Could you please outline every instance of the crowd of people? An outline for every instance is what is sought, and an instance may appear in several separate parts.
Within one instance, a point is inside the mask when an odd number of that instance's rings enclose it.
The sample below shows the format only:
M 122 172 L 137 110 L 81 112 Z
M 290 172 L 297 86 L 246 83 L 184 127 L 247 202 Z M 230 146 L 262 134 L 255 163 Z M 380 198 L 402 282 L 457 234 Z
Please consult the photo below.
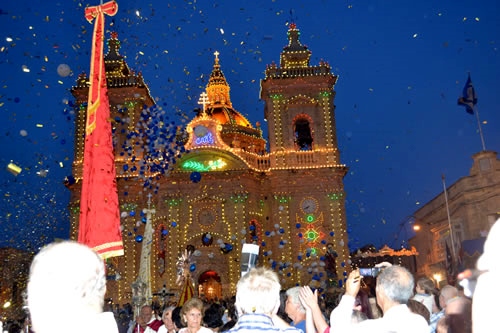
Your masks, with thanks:
M 362 275 L 359 269 L 352 270 L 346 278 L 344 294 L 335 302 L 329 302 L 308 286 L 297 286 L 283 291 L 277 273 L 266 267 L 253 268 L 239 279 L 235 296 L 223 300 L 213 301 L 193 297 L 180 306 L 169 304 L 162 307 L 158 304 L 144 304 L 136 316 L 130 304 L 117 308 L 105 308 L 104 301 L 106 286 L 105 267 L 101 258 L 89 248 L 76 242 L 66 241 L 48 245 L 37 254 L 32 262 L 27 290 L 27 307 L 30 314 L 19 321 L 3 322 L 2 332 L 15 333 L 62 333 L 68 331 L 79 333 L 205 333 L 217 332 L 244 333 L 252 331 L 265 331 L 271 333 L 403 332 L 408 333 L 478 333 L 495 331 L 496 318 L 492 312 L 497 310 L 490 302 L 498 296 L 498 288 L 491 288 L 499 276 L 500 262 L 496 256 L 500 248 L 500 223 L 495 223 L 486 241 L 483 254 L 478 261 L 477 269 L 464 272 L 458 276 L 466 287 L 447 285 L 439 289 L 430 278 L 424 277 L 415 281 L 413 274 L 404 267 L 385 263 L 378 264 L 380 272 L 375 278 Z M 68 256 L 73 257 L 72 261 L 67 261 Z

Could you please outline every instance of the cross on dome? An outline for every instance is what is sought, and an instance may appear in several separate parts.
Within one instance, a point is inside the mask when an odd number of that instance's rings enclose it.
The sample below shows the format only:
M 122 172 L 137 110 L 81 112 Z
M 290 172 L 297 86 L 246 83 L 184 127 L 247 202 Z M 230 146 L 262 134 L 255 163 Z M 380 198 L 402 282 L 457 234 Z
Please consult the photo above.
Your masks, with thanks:
M 202 92 L 200 95 L 200 97 L 198 103 L 199 104 L 203 105 L 203 110 L 205 113 L 206 107 L 207 104 L 208 106 L 209 102 L 208 96 L 206 92 Z

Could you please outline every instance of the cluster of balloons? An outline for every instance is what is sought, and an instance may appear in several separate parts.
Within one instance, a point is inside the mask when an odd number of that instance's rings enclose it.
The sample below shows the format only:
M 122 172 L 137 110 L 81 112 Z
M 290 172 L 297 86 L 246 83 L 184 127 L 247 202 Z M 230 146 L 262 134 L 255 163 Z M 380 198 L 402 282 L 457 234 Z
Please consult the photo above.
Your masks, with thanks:
M 170 121 L 168 116 L 165 110 L 155 105 L 149 108 L 144 107 L 141 113 L 140 121 L 136 124 L 135 130 L 126 133 L 126 139 L 121 148 L 120 155 L 127 159 L 128 163 L 123 166 L 122 173 L 138 173 L 138 177 L 143 181 L 143 188 L 153 190 L 156 194 L 159 188 L 158 175 L 165 175 L 169 170 L 183 154 L 187 152 L 184 147 L 184 143 L 178 131 L 178 126 L 174 121 Z M 120 106 L 119 111 L 125 117 L 115 117 L 115 122 L 119 124 L 126 124 L 130 122 L 130 118 L 126 117 L 128 110 L 128 106 Z

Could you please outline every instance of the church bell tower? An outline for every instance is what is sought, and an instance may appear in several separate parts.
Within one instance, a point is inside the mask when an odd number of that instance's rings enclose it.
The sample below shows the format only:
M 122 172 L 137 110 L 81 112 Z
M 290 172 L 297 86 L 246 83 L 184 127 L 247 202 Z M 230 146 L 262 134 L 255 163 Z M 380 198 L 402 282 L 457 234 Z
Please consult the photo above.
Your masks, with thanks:
M 320 165 L 335 167 L 339 165 L 339 156 L 335 125 L 335 107 L 334 103 L 335 95 L 334 87 L 337 81 L 337 76 L 332 73 L 328 63 L 321 61 L 318 66 L 310 66 L 311 51 L 299 41 L 300 31 L 291 23 L 288 32 L 288 44 L 281 53 L 279 67 L 274 63 L 267 67 L 265 73 L 266 77 L 261 81 L 261 97 L 265 102 L 265 115 L 269 128 L 269 141 L 270 151 L 274 156 L 271 161 L 272 166 L 279 168 L 291 166 L 299 162 L 301 166 L 316 167 Z M 306 156 L 310 158 L 302 159 L 298 156 Z
M 290 220 L 291 226 L 298 238 L 298 257 L 301 263 L 305 263 L 302 257 L 318 257 L 322 258 L 330 285 L 339 286 L 343 283 L 343 275 L 349 265 L 348 239 L 345 212 L 345 196 L 343 179 L 348 169 L 340 161 L 336 132 L 334 99 L 337 76 L 331 72 L 331 66 L 322 60 L 316 67 L 310 64 L 311 51 L 299 41 L 300 33 L 295 24 L 291 23 L 288 30 L 288 43 L 281 52 L 279 66 L 274 63 L 266 67 L 265 78 L 261 80 L 261 91 L 260 98 L 265 102 L 264 113 L 268 126 L 268 133 L 270 170 L 269 174 L 274 197 L 285 198 L 287 207 L 281 202 L 271 209 L 278 212 L 285 209 L 291 212 Z M 321 274 L 313 274 L 313 280 L 321 278 Z

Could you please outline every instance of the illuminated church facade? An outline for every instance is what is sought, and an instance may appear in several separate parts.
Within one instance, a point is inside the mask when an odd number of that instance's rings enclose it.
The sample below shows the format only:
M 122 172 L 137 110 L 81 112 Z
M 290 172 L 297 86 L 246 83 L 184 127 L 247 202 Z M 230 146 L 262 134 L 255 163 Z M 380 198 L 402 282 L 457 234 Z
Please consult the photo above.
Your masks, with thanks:
M 325 61 L 315 66 L 310 64 L 311 51 L 299 42 L 300 31 L 291 23 L 288 30 L 288 44 L 281 53 L 279 64 L 268 65 L 261 83 L 260 99 L 264 101 L 264 116 L 268 126 L 268 149 L 259 124 L 253 125 L 234 107 L 230 97 L 230 86 L 223 73 L 217 51 L 206 90 L 201 92 L 198 112 L 185 127 L 177 130 L 170 146 L 161 146 L 164 155 L 147 150 L 140 144 L 138 124 L 141 118 L 158 119 L 152 98 L 142 76 L 133 72 L 119 53 L 119 41 L 115 33 L 109 40 L 105 62 L 112 119 L 122 231 L 125 255 L 108 259 L 108 295 L 117 303 L 133 302 L 132 285 L 139 278 L 148 285 L 150 297 L 158 294 L 178 296 L 180 291 L 178 258 L 186 248 L 192 249 L 188 268 L 197 294 L 212 299 L 234 295 L 240 275 L 241 249 L 245 242 L 259 245 L 258 265 L 271 267 L 279 274 L 283 289 L 304 283 L 325 289 L 341 285 L 350 267 L 343 180 L 348 168 L 341 163 L 336 134 L 334 100 L 337 77 Z M 71 238 L 77 239 L 84 141 L 85 112 L 88 90 L 88 78 L 82 73 L 72 91 L 77 109 L 76 138 L 72 180 L 67 184 L 72 193 L 70 206 L 72 221 Z M 175 157 L 175 163 L 171 162 L 166 172 L 159 172 L 154 166 L 162 163 L 165 154 Z M 144 179 L 154 182 L 155 186 L 145 186 Z M 161 127 L 164 119 L 154 121 Z

